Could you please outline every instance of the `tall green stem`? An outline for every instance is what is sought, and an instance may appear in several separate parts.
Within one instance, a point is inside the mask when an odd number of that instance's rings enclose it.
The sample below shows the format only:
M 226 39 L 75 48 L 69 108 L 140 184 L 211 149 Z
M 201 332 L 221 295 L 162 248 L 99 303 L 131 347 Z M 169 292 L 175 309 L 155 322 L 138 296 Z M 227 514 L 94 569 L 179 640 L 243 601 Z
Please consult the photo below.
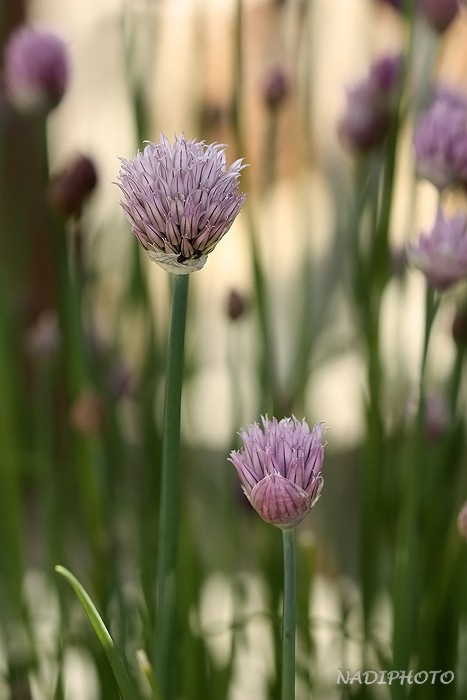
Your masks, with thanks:
M 283 530 L 284 585 L 283 612 L 282 645 L 282 700 L 295 700 L 295 648 L 296 626 L 296 571 L 294 529 L 289 530 Z
M 188 275 L 177 275 L 174 280 L 171 317 L 168 345 L 163 436 L 161 492 L 158 561 L 156 636 L 155 641 L 155 669 L 163 700 L 171 700 L 174 695 L 173 683 L 174 655 L 174 632 L 176 613 L 176 576 L 179 521 L 180 481 L 180 428 L 181 398 L 183 377 L 185 325 L 188 294 Z
M 418 413 L 407 467 L 405 510 L 402 515 L 403 539 L 396 564 L 396 580 L 395 584 L 393 646 L 394 668 L 407 668 L 412 650 L 413 640 L 417 624 L 419 594 L 420 540 L 420 519 L 422 503 L 422 485 L 424 478 L 424 470 L 426 463 L 426 450 L 424 445 L 425 415 L 425 374 L 430 336 L 439 303 L 432 290 L 427 287 L 425 318 L 425 329 L 421 357 Z M 404 689 L 393 687 L 393 698 L 405 697 L 406 693 Z

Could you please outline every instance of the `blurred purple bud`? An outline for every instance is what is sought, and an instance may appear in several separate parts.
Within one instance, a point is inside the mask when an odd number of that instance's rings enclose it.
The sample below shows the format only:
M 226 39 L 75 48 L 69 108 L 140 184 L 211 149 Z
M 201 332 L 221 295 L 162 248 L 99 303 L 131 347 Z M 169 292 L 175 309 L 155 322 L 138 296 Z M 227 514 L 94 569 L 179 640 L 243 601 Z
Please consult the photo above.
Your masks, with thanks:
M 46 359 L 52 356 L 57 352 L 60 342 L 60 332 L 56 312 L 50 309 L 41 313 L 34 323 L 29 329 L 26 336 L 26 349 L 30 356 L 35 359 Z
M 290 81 L 288 76 L 283 69 L 279 67 L 275 67 L 269 71 L 265 79 L 263 87 L 263 95 L 266 106 L 273 110 L 277 109 L 284 101 L 288 97 L 290 90 Z
M 89 158 L 83 155 L 78 155 L 71 161 L 58 173 L 54 176 L 49 184 L 49 198 L 54 209 L 67 218 L 73 216 L 79 216 L 82 207 L 86 199 L 92 192 L 97 184 L 97 174 L 93 161 Z
M 186 274 L 201 269 L 205 263 L 208 255 L 230 228 L 245 201 L 246 195 L 239 192 L 239 179 L 241 171 L 245 166 L 240 158 L 227 169 L 224 146 L 215 143 L 208 145 L 202 141 L 188 140 L 182 135 L 177 136 L 172 146 L 163 133 L 157 144 L 148 142 L 143 152 L 139 152 L 133 160 L 120 159 L 122 164 L 117 183 L 125 197 L 121 204 L 136 236 L 150 258 L 164 269 L 175 274 Z
M 325 430 L 324 423 L 318 423 L 310 430 L 305 420 L 301 422 L 292 416 L 279 421 L 262 416 L 262 427 L 256 423 L 241 431 L 240 436 L 243 443 L 243 449 L 231 452 L 229 460 L 235 466 L 244 492 L 253 507 L 264 520 L 282 529 L 292 529 L 304 519 L 318 499 L 323 485 L 321 470 L 324 457 L 324 448 L 323 437 Z
M 409 3 L 414 2 L 416 5 L 417 13 L 426 20 L 426 22 L 439 32 L 445 31 L 456 17 L 459 10 L 459 0 L 381 0 L 385 3 L 402 12 L 411 8 Z
M 467 217 L 461 214 L 449 219 L 445 217 L 441 209 L 439 209 L 434 227 L 429 233 L 422 234 L 417 241 L 407 246 L 407 257 L 409 262 L 424 273 L 428 284 L 437 291 L 444 291 L 463 279 L 467 277 Z
M 442 32 L 446 30 L 456 17 L 459 11 L 459 7 L 458 0 L 418 0 L 418 11 L 435 30 Z
M 69 57 L 66 45 L 61 37 L 49 30 L 22 25 L 12 33 L 6 44 L 4 52 L 4 75 L 5 91 L 8 99 L 13 106 L 20 111 L 27 112 L 46 113 L 58 105 L 64 94 L 68 84 L 69 74 Z
M 338 127 L 339 134 L 344 144 L 354 150 L 361 151 L 366 151 L 381 145 L 387 135 L 390 123 L 390 115 L 387 109 L 383 108 L 376 102 L 373 88 L 366 84 L 357 84 L 347 89 L 347 110 Z
M 401 56 L 391 56 L 382 57 L 372 65 L 368 76 L 347 89 L 347 110 L 338 127 L 339 134 L 345 144 L 356 151 L 366 151 L 381 145 L 387 134 L 393 117 L 397 107 L 396 100 L 401 73 Z
M 371 66 L 369 76 L 369 82 L 380 95 L 384 103 L 389 103 L 396 97 L 402 74 L 402 56 L 398 54 L 381 57 Z
M 247 302 L 244 296 L 235 290 L 234 289 L 229 292 L 226 306 L 227 314 L 230 320 L 234 321 L 241 317 L 245 312 L 247 308 Z

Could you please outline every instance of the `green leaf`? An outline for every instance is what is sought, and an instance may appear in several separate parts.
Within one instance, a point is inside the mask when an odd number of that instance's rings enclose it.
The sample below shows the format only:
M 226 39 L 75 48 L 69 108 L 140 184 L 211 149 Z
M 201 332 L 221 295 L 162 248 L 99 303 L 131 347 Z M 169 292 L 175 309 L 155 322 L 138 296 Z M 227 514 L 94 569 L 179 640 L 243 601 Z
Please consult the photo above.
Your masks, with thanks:
M 102 619 L 88 594 L 78 580 L 63 566 L 57 565 L 54 570 L 66 579 L 75 592 L 87 615 L 106 654 L 119 688 L 121 696 L 124 700 L 140 700 L 140 693 L 134 686 L 112 639 Z

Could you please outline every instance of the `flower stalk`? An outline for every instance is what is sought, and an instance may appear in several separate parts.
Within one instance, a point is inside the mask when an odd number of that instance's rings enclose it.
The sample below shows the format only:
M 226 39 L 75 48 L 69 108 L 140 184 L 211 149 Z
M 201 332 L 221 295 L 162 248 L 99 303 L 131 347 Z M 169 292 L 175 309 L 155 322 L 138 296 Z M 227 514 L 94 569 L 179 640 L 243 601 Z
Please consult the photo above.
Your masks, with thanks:
M 296 627 L 296 570 L 294 529 L 282 530 L 283 541 L 284 584 L 283 601 L 282 651 L 282 700 L 295 700 L 295 649 Z
M 173 696 L 174 629 L 176 616 L 176 595 L 175 590 L 179 528 L 180 472 L 180 428 L 181 400 L 183 376 L 185 328 L 189 275 L 175 275 L 174 280 L 168 347 L 163 434 L 160 518 L 158 540 L 158 566 L 155 638 L 155 666 L 157 680 L 164 700 L 170 700 Z
M 393 644 L 394 664 L 405 668 L 409 662 L 414 632 L 416 628 L 417 602 L 419 597 L 420 543 L 420 517 L 422 505 L 422 492 L 420 485 L 423 481 L 423 472 L 426 462 L 426 450 L 424 442 L 425 408 L 425 375 L 430 335 L 439 304 L 439 298 L 427 285 L 425 313 L 425 328 L 420 368 L 419 398 L 417 419 L 414 432 L 412 448 L 409 452 L 407 487 L 407 497 L 402 522 L 404 542 L 399 553 L 396 565 L 396 579 L 394 605 L 394 633 Z

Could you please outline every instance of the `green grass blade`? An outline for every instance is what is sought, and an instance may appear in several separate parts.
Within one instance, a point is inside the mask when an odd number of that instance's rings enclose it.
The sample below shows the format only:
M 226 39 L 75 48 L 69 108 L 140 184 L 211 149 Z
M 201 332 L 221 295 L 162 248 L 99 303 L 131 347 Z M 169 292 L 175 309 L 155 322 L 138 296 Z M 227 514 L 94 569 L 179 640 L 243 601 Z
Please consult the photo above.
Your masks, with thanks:
M 84 609 L 107 656 L 119 688 L 121 696 L 124 700 L 140 700 L 140 694 L 133 684 L 124 665 L 124 664 L 106 627 L 91 599 L 79 581 L 63 566 L 57 565 L 54 570 L 66 579 L 73 589 Z

